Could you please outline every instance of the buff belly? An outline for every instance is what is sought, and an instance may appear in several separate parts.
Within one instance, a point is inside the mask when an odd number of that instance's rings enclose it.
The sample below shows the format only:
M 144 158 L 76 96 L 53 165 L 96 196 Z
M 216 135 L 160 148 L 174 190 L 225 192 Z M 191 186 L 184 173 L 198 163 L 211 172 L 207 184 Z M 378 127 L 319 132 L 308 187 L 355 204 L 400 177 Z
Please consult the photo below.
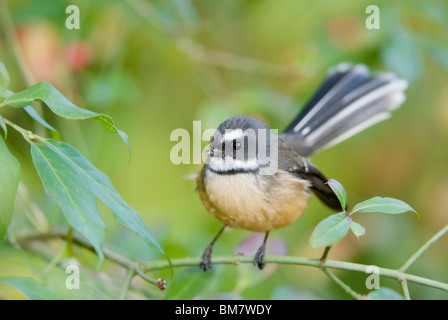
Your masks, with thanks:
M 278 171 L 276 175 L 270 178 L 275 179 L 268 184 L 268 179 L 252 174 L 241 173 L 225 175 L 214 173 L 207 169 L 198 179 L 198 190 L 202 201 L 208 211 L 226 225 L 234 228 L 258 232 L 265 232 L 281 228 L 291 224 L 303 213 L 307 206 L 309 199 L 309 195 L 307 183 L 284 171 Z

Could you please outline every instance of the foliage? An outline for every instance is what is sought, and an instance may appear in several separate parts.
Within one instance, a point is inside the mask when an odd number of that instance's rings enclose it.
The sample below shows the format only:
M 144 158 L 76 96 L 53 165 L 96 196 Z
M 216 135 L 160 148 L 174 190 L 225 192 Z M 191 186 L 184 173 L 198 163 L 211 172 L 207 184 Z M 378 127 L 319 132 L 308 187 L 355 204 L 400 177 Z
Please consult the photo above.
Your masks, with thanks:
M 107 176 L 92 165 L 82 154 L 69 144 L 53 139 L 41 137 L 20 127 L 7 119 L 2 118 L 2 122 L 8 125 L 22 134 L 26 141 L 30 144 L 33 163 L 47 193 L 59 204 L 70 226 L 88 240 L 99 256 L 98 267 L 104 263 L 104 256 L 102 250 L 105 226 L 98 211 L 96 203 L 96 197 L 104 202 L 111 210 L 117 221 L 134 232 L 147 242 L 151 247 L 164 254 L 163 250 L 153 237 L 138 213 L 131 208 L 120 196 Z M 0 108 L 8 106 L 15 108 L 21 108 L 25 107 L 36 112 L 29 104 L 34 101 L 43 101 L 56 115 L 69 119 L 94 119 L 110 131 L 118 134 L 129 147 L 128 140 L 125 133 L 117 129 L 112 118 L 107 115 L 95 113 L 86 109 L 81 109 L 72 103 L 48 83 L 39 82 L 29 88 L 14 94 L 5 87 L 3 91 L 4 100 L 0 104 Z M 0 235 L 2 239 L 11 219 L 15 195 L 17 191 L 19 179 L 19 164 L 15 157 L 10 154 L 3 140 L 0 143 L 2 159 L 1 176 L 4 180 L 2 184 L 2 195 L 4 199 L 0 217 Z M 0 61 L 1 68 L 4 79 L 9 79 L 6 69 Z M 43 124 L 39 116 L 36 121 Z
M 381 29 L 368 31 L 364 26 L 366 3 L 354 0 L 333 3 L 290 0 L 239 1 L 172 0 L 77 1 L 82 19 L 80 31 L 64 28 L 66 1 L 51 2 L 44 0 L 20 1 L 0 0 L 0 58 L 10 71 L 0 64 L 0 92 L 4 98 L 25 92 L 28 105 L 4 105 L 0 110 L 0 161 L 11 169 L 0 177 L 1 234 L 9 224 L 0 249 L 0 298 L 114 299 L 118 297 L 138 299 L 185 298 L 263 299 L 346 298 L 348 290 L 339 290 L 334 275 L 309 272 L 307 268 L 280 266 L 286 261 L 329 270 L 342 265 L 335 262 L 357 261 L 349 266 L 362 270 L 366 265 L 398 266 L 412 254 L 400 269 L 383 269 L 397 276 L 393 281 L 381 276 L 381 291 L 368 291 L 363 283 L 367 274 L 345 269 L 336 272 L 338 279 L 366 297 L 397 298 L 397 292 L 406 287 L 401 273 L 446 280 L 446 246 L 435 242 L 445 234 L 447 200 L 448 115 L 446 111 L 447 61 L 447 3 L 443 0 L 401 2 L 397 0 L 378 3 L 381 13 Z M 190 181 L 182 178 L 200 170 L 199 165 L 176 166 L 169 162 L 170 134 L 174 128 L 191 129 L 192 120 L 202 120 L 203 129 L 217 126 L 226 117 L 249 114 L 263 119 L 273 128 L 282 129 L 305 103 L 332 65 L 345 61 L 363 62 L 373 70 L 389 70 L 410 81 L 406 103 L 389 120 L 311 159 L 328 175 L 342 181 L 354 203 L 361 203 L 371 195 L 383 194 L 404 200 L 423 215 L 418 221 L 409 215 L 395 216 L 364 213 L 348 206 L 337 219 L 341 224 L 331 242 L 341 238 L 330 250 L 331 259 L 322 264 L 319 259 L 302 257 L 320 257 L 323 249 L 311 247 L 309 240 L 313 229 L 332 214 L 313 198 L 307 211 L 294 225 L 272 233 L 268 248 L 268 264 L 262 272 L 252 268 L 249 256 L 226 256 L 254 239 L 247 232 L 233 231 L 225 233 L 213 252 L 225 264 L 240 261 L 239 267 L 218 265 L 207 275 L 198 271 L 196 260 L 219 227 L 219 222 L 206 214 Z M 66 211 L 44 191 L 63 197 L 51 182 L 52 169 L 47 162 L 37 171 L 33 162 L 45 160 L 42 153 L 77 177 L 68 185 L 89 201 L 81 203 L 91 212 L 89 228 L 100 229 L 91 240 L 69 224 Z M 170 278 L 169 263 L 157 250 L 148 250 L 148 243 L 119 224 L 116 212 L 137 212 L 174 264 L 174 276 Z M 410 287 L 413 299 L 447 299 L 442 283 Z M 82 277 L 81 290 L 66 290 L 66 265 L 79 265 Z M 109 114 L 132 139 L 132 162 L 123 144 L 113 143 L 117 133 L 128 144 Z M 168 280 L 166 295 L 142 279 L 156 284 L 159 277 Z M 105 258 L 100 270 L 96 270 L 101 260 L 92 251 L 99 243 Z M 133 207 L 113 205 L 113 191 Z M 73 161 L 59 161 L 67 152 L 83 165 L 75 167 Z M 70 116 L 98 121 L 106 130 L 90 121 L 70 121 Z M 110 180 L 85 162 L 94 163 Z M 71 216 L 81 230 L 83 221 Z M 46 169 L 47 184 L 39 179 Z M 100 178 L 104 193 L 94 181 Z M 74 106 L 75 114 L 63 113 Z M 245 251 L 250 256 L 255 249 Z
M 345 211 L 347 200 L 346 192 L 342 185 L 337 181 L 333 179 L 329 179 L 328 184 L 337 196 L 344 211 L 343 212 L 331 215 L 319 223 L 314 230 L 310 239 L 310 245 L 313 247 L 326 247 L 337 243 L 351 230 L 357 238 L 365 234 L 365 228 L 358 223 L 352 221 L 353 214 L 359 212 L 377 212 L 389 214 L 398 214 L 411 211 L 419 215 L 412 207 L 400 200 L 389 198 L 375 197 L 362 202 L 355 205 L 352 211 L 349 213 Z

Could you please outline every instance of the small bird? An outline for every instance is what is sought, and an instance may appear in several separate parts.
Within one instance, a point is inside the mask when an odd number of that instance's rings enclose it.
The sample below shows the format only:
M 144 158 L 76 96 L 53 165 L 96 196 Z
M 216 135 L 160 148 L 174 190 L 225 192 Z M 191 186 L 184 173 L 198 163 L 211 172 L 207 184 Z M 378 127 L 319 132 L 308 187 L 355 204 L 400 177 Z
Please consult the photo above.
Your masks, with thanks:
M 213 246 L 226 227 L 265 233 L 264 241 L 255 254 L 253 263 L 261 269 L 265 266 L 265 246 L 270 231 L 290 225 L 306 210 L 311 191 L 326 205 L 336 210 L 341 210 L 340 203 L 331 188 L 326 184 L 327 179 L 316 166 L 309 161 L 309 157 L 338 143 L 371 126 L 390 117 L 391 111 L 399 107 L 405 100 L 406 81 L 390 73 L 371 74 L 368 68 L 362 64 L 342 63 L 330 69 L 324 81 L 303 109 L 285 130 L 277 136 L 272 133 L 264 122 L 253 117 L 241 116 L 228 119 L 222 122 L 211 139 L 210 148 L 206 162 L 196 180 L 200 198 L 207 211 L 225 224 L 204 251 L 199 266 L 205 271 L 212 267 L 211 256 Z M 266 168 L 273 164 L 274 169 L 266 174 Z

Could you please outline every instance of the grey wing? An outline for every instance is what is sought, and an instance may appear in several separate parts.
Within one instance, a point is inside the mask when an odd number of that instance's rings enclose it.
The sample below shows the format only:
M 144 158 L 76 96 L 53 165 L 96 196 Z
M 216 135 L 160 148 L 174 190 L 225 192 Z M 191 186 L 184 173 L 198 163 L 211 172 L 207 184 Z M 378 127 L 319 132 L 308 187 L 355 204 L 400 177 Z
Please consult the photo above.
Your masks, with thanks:
M 321 171 L 304 157 L 302 157 L 294 147 L 288 146 L 288 143 L 280 139 L 279 158 L 279 167 L 284 170 L 288 171 L 300 178 L 309 182 L 309 187 L 318 198 L 325 204 L 331 208 L 340 211 L 342 210 L 340 203 L 336 195 L 326 182 L 329 181 L 328 180 Z
M 336 195 L 326 182 L 329 181 L 318 168 L 312 164 L 308 162 L 308 170 L 305 174 L 307 178 L 310 182 L 310 188 L 322 202 L 331 208 L 339 211 L 343 211 L 341 205 Z

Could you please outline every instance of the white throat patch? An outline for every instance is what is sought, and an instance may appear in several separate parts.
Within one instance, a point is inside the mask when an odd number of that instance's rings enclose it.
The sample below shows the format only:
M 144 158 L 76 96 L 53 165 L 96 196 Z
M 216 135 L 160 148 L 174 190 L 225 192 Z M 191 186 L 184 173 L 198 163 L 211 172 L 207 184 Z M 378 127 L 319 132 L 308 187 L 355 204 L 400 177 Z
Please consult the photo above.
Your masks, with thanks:
M 246 160 L 246 161 L 230 158 L 232 157 L 221 158 L 223 157 L 210 157 L 208 164 L 211 170 L 217 172 L 241 171 L 246 171 L 257 170 L 259 166 L 258 161 L 254 159 Z

